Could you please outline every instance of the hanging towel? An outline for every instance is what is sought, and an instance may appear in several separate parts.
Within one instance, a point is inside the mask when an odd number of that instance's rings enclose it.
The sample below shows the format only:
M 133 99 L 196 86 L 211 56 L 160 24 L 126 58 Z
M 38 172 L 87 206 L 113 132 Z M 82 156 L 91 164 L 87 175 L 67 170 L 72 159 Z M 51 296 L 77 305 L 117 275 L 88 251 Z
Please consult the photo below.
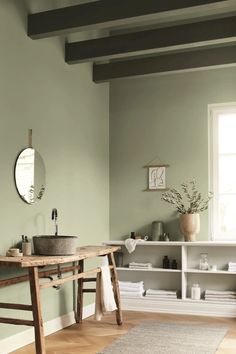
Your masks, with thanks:
M 99 267 L 101 268 L 101 272 L 97 274 L 96 289 L 96 293 L 95 314 L 95 319 L 97 320 L 101 320 L 103 314 L 108 311 L 113 311 L 117 309 L 116 303 L 115 302 L 113 290 L 111 282 L 110 268 L 107 265 Z
M 148 241 L 145 239 L 135 239 L 130 238 L 126 239 L 124 243 L 125 243 L 125 246 L 129 253 L 135 252 L 133 251 L 135 250 L 137 243 Z

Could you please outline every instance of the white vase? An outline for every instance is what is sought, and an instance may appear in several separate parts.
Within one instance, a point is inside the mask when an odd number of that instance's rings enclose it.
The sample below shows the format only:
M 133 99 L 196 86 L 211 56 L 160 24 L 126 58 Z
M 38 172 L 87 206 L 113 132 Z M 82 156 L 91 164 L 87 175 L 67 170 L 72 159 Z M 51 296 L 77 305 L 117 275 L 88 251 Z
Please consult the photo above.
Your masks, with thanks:
M 188 242 L 189 241 L 196 241 L 196 236 L 200 231 L 200 215 L 198 214 L 181 214 L 180 217 L 179 221 L 180 223 L 180 228 L 181 232 L 184 236 L 184 240 Z

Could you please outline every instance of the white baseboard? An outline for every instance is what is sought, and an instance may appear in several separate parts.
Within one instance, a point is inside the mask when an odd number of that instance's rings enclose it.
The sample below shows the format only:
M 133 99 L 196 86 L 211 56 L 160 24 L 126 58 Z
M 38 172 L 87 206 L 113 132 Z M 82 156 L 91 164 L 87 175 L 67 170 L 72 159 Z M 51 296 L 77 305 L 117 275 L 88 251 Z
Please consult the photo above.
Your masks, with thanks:
M 8 354 L 29 344 L 34 342 L 34 328 L 29 329 L 14 335 L 6 338 L 0 341 L 0 354 Z M 44 323 L 44 330 L 45 336 L 49 335 L 58 331 L 75 323 L 74 312 L 71 312 L 67 314 Z M 95 305 L 94 303 L 84 307 L 83 312 L 83 318 L 86 318 L 94 314 L 95 310 Z
M 121 299 L 122 307 L 123 310 L 135 311 L 167 313 L 178 314 L 193 315 L 204 316 L 227 317 L 236 317 L 236 304 L 218 303 L 211 303 L 203 301 L 179 300 L 169 301 L 171 300 L 163 301 L 153 300 L 142 298 L 138 299 Z

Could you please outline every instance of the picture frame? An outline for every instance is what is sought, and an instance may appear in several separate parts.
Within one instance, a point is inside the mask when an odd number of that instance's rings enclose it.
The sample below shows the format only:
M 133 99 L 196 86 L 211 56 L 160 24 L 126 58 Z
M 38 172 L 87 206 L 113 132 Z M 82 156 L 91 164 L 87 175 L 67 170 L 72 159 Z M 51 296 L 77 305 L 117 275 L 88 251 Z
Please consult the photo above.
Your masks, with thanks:
M 166 185 L 166 168 L 170 166 L 168 165 L 153 165 L 149 166 L 144 166 L 148 168 L 148 186 L 147 191 L 156 191 L 160 190 L 161 191 L 166 190 L 168 189 Z

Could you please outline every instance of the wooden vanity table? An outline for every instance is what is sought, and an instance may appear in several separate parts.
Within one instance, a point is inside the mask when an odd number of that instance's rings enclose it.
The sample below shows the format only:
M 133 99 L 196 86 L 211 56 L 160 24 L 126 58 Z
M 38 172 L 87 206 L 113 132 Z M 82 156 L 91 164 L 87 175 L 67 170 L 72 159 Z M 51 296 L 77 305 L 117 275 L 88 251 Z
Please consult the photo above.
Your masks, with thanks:
M 0 323 L 5 323 L 9 324 L 33 326 L 35 331 L 35 346 L 37 354 L 46 354 L 41 308 L 40 295 L 40 290 L 46 288 L 54 286 L 58 286 L 68 281 L 78 281 L 77 294 L 77 307 L 75 313 L 75 319 L 77 323 L 82 322 L 83 298 L 83 293 L 96 291 L 96 289 L 84 289 L 83 284 L 91 281 L 96 282 L 96 274 L 100 272 L 100 268 L 84 271 L 84 260 L 100 256 L 108 256 L 109 265 L 111 272 L 111 276 L 115 300 L 117 305 L 116 316 L 117 325 L 122 325 L 122 318 L 118 282 L 116 268 L 114 257 L 114 253 L 121 248 L 118 246 L 87 246 L 78 248 L 76 254 L 72 256 L 36 256 L 14 257 L 0 257 L 0 266 L 11 266 L 28 269 L 28 274 L 21 276 L 8 279 L 0 280 L 0 287 L 11 285 L 24 281 L 29 281 L 31 296 L 31 305 L 7 303 L 0 303 L 0 308 L 22 310 L 27 311 L 31 311 L 33 316 L 33 320 L 28 320 L 0 317 Z M 54 280 L 49 280 L 40 284 L 40 278 L 45 278 L 58 273 L 58 269 L 50 269 L 46 271 L 39 271 L 39 268 L 51 265 L 62 265 L 66 263 L 72 263 L 72 266 L 60 267 L 61 274 L 73 272 L 73 274 Z M 95 277 L 91 278 L 92 274 Z

